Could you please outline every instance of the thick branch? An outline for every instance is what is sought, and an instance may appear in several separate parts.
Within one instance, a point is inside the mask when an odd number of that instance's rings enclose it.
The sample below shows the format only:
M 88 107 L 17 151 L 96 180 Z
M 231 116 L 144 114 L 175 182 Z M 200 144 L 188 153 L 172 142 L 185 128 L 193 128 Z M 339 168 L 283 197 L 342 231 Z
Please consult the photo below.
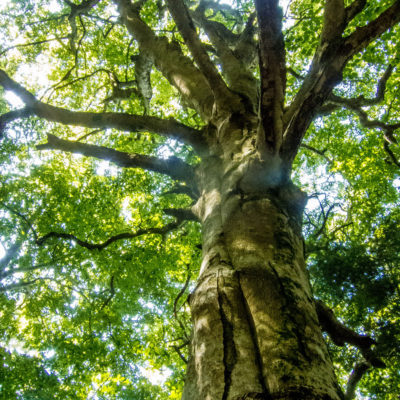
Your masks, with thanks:
M 228 30 L 225 25 L 217 21 L 211 20 L 205 16 L 206 3 L 203 1 L 193 13 L 193 17 L 196 24 L 202 27 L 211 41 L 218 57 L 221 63 L 223 74 L 230 88 L 234 91 L 242 94 L 249 98 L 255 107 L 257 100 L 257 82 L 249 68 L 249 64 L 243 57 L 243 50 L 234 45 L 242 45 L 248 32 L 243 32 L 242 35 L 237 35 Z M 246 48 L 250 46 L 246 39 Z M 250 28 L 246 26 L 245 31 Z
M 385 366 L 382 360 L 371 350 L 371 346 L 376 344 L 376 341 L 370 337 L 365 335 L 361 335 L 353 331 L 345 326 L 336 319 L 332 310 L 321 301 L 317 300 L 315 303 L 318 317 L 322 330 L 327 332 L 335 344 L 339 346 L 344 346 L 346 342 L 359 348 L 364 358 L 374 367 L 381 368 Z
M 143 116 L 120 113 L 108 113 L 76 112 L 44 103 L 36 99 L 36 97 L 16 82 L 11 79 L 3 70 L 0 70 L 0 83 L 6 90 L 10 90 L 19 97 L 28 106 L 24 109 L 16 111 L 10 117 L 10 113 L 6 114 L 0 118 L 0 123 L 2 118 L 7 122 L 11 117 L 16 118 L 25 117 L 33 114 L 44 119 L 68 125 L 74 125 L 100 129 L 111 128 L 133 132 L 139 132 L 146 131 L 176 139 L 192 146 L 200 152 L 204 145 L 199 131 L 180 123 L 172 118 L 167 120 L 151 116 Z
M 164 235 L 176 228 L 180 225 L 181 221 L 177 220 L 168 224 L 163 227 L 157 228 L 140 229 L 135 232 L 128 232 L 115 235 L 111 237 L 105 241 L 101 243 L 92 243 L 82 240 L 71 234 L 60 232 L 50 232 L 38 239 L 36 243 L 40 246 L 46 243 L 48 240 L 53 238 L 67 240 L 72 240 L 80 246 L 86 248 L 90 250 L 102 250 L 110 245 L 115 242 L 126 239 L 130 239 L 138 237 L 144 235 L 148 235 L 155 234 Z
M 345 11 L 344 4 L 343 0 L 325 0 L 324 17 L 324 21 L 323 28 L 321 34 L 321 43 L 328 42 L 336 39 L 341 36 L 346 24 Z
M 344 62 L 348 61 L 352 56 L 364 49 L 374 40 L 380 36 L 383 33 L 400 21 L 400 0 L 395 0 L 393 5 L 380 14 L 377 18 L 366 25 L 362 27 L 357 28 L 354 33 L 345 38 L 340 50 L 340 55 L 343 59 Z
M 321 301 L 317 300 L 315 303 L 318 317 L 321 325 L 322 329 L 327 332 L 335 344 L 339 346 L 343 346 L 347 343 L 351 344 L 361 349 L 367 349 L 376 343 L 373 339 L 368 336 L 360 335 L 348 328 L 338 321 L 334 315 L 333 311 Z
M 169 10 L 179 30 L 195 61 L 206 78 L 217 102 L 221 104 L 226 104 L 233 101 L 238 100 L 234 94 L 229 90 L 215 66 L 212 62 L 203 46 L 197 33 L 187 8 L 182 0 L 167 0 Z
M 285 51 L 282 29 L 282 12 L 278 5 L 278 0 L 255 0 L 255 4 L 259 23 L 259 34 L 260 38 L 259 55 L 261 82 L 261 97 L 260 110 L 265 140 L 268 149 L 275 153 L 280 149 L 282 141 L 283 129 L 282 120 L 286 84 Z
M 134 38 L 138 41 L 140 49 L 148 55 L 156 67 L 166 78 L 172 85 L 176 87 L 187 104 L 190 104 L 206 121 L 212 116 L 212 103 L 213 95 L 208 83 L 204 76 L 187 56 L 183 54 L 179 44 L 175 43 L 170 43 L 166 37 L 157 37 L 152 30 L 139 16 L 140 5 L 131 4 L 130 0 L 113 0 L 118 6 L 122 21 Z
M 284 124 L 285 130 L 282 156 L 289 166 L 296 155 L 305 133 L 318 110 L 331 94 L 333 89 L 342 79 L 342 72 L 349 59 L 364 48 L 388 29 L 400 21 L 400 1 L 396 0 L 393 4 L 375 19 L 365 26 L 359 28 L 353 33 L 347 37 L 342 38 L 337 35 L 335 40 L 321 42 L 317 50 L 310 70 L 294 100 L 284 115 Z
M 128 168 L 140 168 L 168 175 L 174 179 L 191 182 L 193 178 L 193 168 L 175 156 L 167 159 L 162 159 L 152 156 L 130 153 L 121 152 L 110 148 L 94 145 L 60 139 L 53 135 L 49 134 L 47 135 L 48 142 L 37 146 L 37 150 L 60 150 L 65 152 L 76 153 L 89 157 L 94 157 L 100 159 L 109 161 L 121 167 Z

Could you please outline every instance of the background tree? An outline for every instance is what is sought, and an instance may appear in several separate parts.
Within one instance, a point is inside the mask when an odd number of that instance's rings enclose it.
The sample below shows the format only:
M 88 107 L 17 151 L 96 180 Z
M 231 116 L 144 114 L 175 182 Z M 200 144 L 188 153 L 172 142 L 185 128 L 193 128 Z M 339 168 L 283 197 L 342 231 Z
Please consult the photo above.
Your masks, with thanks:
M 1 295 L 1 393 L 4 398 L 161 399 L 183 399 L 332 399 L 360 397 L 395 399 L 399 392 L 399 257 L 400 251 L 398 193 L 399 151 L 395 133 L 399 128 L 399 1 L 294 0 L 282 11 L 276 0 L 236 1 L 232 5 L 215 1 L 40 0 L 2 2 L 0 23 L 1 145 L 1 239 L 5 252 L 0 261 Z M 162 371 L 162 384 L 153 386 L 146 377 L 149 371 Z M 194 328 L 189 328 L 189 308 Z

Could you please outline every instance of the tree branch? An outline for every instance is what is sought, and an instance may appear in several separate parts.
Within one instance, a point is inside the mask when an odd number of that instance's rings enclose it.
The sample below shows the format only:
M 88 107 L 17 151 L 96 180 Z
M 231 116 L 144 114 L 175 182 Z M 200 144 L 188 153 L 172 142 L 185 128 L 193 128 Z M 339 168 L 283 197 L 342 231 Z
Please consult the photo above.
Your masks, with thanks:
M 216 54 L 221 63 L 222 70 L 230 89 L 234 91 L 242 94 L 249 98 L 254 106 L 257 104 L 257 82 L 249 68 L 249 63 L 243 55 L 243 49 L 237 47 L 243 45 L 249 24 L 247 24 L 245 30 L 240 36 L 233 33 L 223 24 L 217 21 L 211 20 L 205 16 L 207 2 L 202 1 L 195 11 L 192 14 L 195 23 L 203 28 L 215 48 Z M 249 47 L 249 41 L 246 39 L 246 47 Z
M 325 0 L 324 17 L 324 21 L 320 39 L 321 43 L 330 42 L 337 39 L 338 37 L 340 38 L 346 26 L 345 9 L 343 0 Z
M 28 286 L 40 280 L 48 280 L 53 278 L 36 278 L 34 279 L 29 281 L 25 281 L 11 284 L 1 287 L 0 288 L 0 293 L 5 292 L 11 290 L 19 289 L 23 287 Z
M 360 13 L 363 10 L 367 3 L 367 0 L 356 0 L 347 7 L 346 7 L 345 11 L 346 21 L 347 23 L 354 19 L 354 17 Z
M 68 0 L 64 1 L 69 5 L 71 10 L 68 16 L 68 20 L 71 28 L 71 34 L 69 35 L 70 45 L 72 51 L 76 55 L 77 51 L 76 47 L 75 42 L 77 34 L 76 18 L 87 12 L 97 4 L 101 0 L 83 0 L 81 4 L 76 4 Z
M 36 265 L 29 267 L 24 268 L 22 267 L 18 268 L 10 269 L 6 271 L 1 271 L 0 276 L 0 280 L 11 276 L 18 273 L 31 272 L 39 269 L 43 269 L 52 265 L 53 265 L 53 260 L 52 262 Z M 2 268 L 1 266 L 0 269 Z
M 182 220 L 199 221 L 198 217 L 193 213 L 191 209 L 181 209 L 169 208 L 163 210 L 165 214 L 172 216 L 178 219 L 178 220 Z
M 360 350 L 364 358 L 373 366 L 379 368 L 385 367 L 384 363 L 371 349 L 371 345 L 376 345 L 376 341 L 370 337 L 365 335 L 361 335 L 353 331 L 338 321 L 334 315 L 333 310 L 331 309 L 318 299 L 315 302 L 317 314 L 322 330 L 328 333 L 334 343 L 338 346 L 343 346 L 347 343 L 352 344 Z
M 178 43 L 170 43 L 166 37 L 157 37 L 152 30 L 140 17 L 140 2 L 135 4 L 131 4 L 130 0 L 114 0 L 119 9 L 121 20 L 131 34 L 139 44 L 140 49 L 148 55 L 157 69 L 161 72 L 172 85 L 177 88 L 185 102 L 195 109 L 205 120 L 210 119 L 212 114 L 212 101 L 213 95 L 211 90 L 205 77 L 193 63 L 190 58 L 184 55 Z
M 331 34 L 323 37 L 315 54 L 310 70 L 296 96 L 284 115 L 284 136 L 281 154 L 289 167 L 297 153 L 305 133 L 318 110 L 331 94 L 333 89 L 342 79 L 342 71 L 351 57 L 365 48 L 384 32 L 400 21 L 400 1 L 396 0 L 393 4 L 376 18 L 365 26 L 357 28 L 355 32 L 347 37 L 340 37 L 337 30 L 335 40 L 325 41 Z M 341 26 L 344 30 L 345 23 Z
M 0 83 L 6 90 L 10 90 L 19 97 L 26 104 L 26 108 L 12 112 L 13 114 L 7 113 L 0 117 L 0 122 L 9 122 L 9 120 L 33 115 L 43 118 L 49 121 L 57 122 L 62 124 L 104 129 L 107 128 L 112 128 L 132 132 L 151 132 L 181 141 L 191 146 L 198 151 L 202 151 L 205 145 L 200 131 L 189 127 L 171 118 L 167 120 L 151 116 L 143 116 L 120 113 L 105 113 L 83 112 L 76 112 L 44 103 L 36 99 L 36 97 L 12 79 L 2 70 L 0 70 Z
M 105 300 L 100 308 L 100 312 L 101 311 L 108 305 L 115 295 L 114 280 L 114 275 L 112 275 L 110 279 L 110 291 L 109 289 L 110 294 L 109 295 Z
M 355 98 L 345 98 L 332 94 L 328 98 L 326 102 L 320 109 L 321 113 L 330 112 L 337 108 L 341 106 L 346 106 L 351 107 L 358 108 L 366 106 L 372 106 L 378 104 L 384 100 L 387 82 L 392 74 L 394 69 L 393 65 L 389 64 L 381 78 L 378 81 L 376 93 L 375 97 L 371 98 L 367 98 L 361 95 Z
M 344 39 L 339 52 L 340 57 L 342 58 L 344 63 L 348 61 L 352 56 L 364 49 L 374 40 L 380 36 L 383 33 L 400 21 L 400 0 L 395 0 L 391 6 L 383 12 L 374 20 L 362 27 L 357 28 L 353 33 Z
M 215 66 L 211 61 L 200 40 L 186 6 L 182 0 L 167 0 L 168 8 L 179 30 L 195 61 L 203 74 L 207 80 L 216 100 L 221 105 L 238 102 L 237 96 L 235 95 L 229 90 Z
M 260 105 L 260 112 L 262 121 L 263 133 L 267 148 L 274 153 L 278 152 L 281 146 L 283 134 L 283 126 L 282 122 L 285 92 L 286 88 L 285 47 L 282 31 L 282 12 L 278 5 L 278 0 L 255 0 L 255 4 L 259 23 L 259 57 L 261 81 L 261 91 L 262 95 Z
M 20 109 L 11 111 L 4 114 L 0 115 L 0 139 L 3 137 L 7 124 L 21 118 L 27 118 L 32 115 L 33 115 L 33 112 L 28 108 L 27 107 Z
M 358 117 L 361 125 L 367 128 L 376 128 L 384 131 L 384 137 L 387 142 L 391 144 L 397 144 L 397 141 L 393 134 L 398 129 L 400 129 L 400 123 L 388 124 L 378 120 L 370 120 L 367 113 L 361 108 L 364 106 L 374 105 L 383 100 L 387 77 L 386 72 L 383 78 L 378 85 L 376 98 L 368 99 L 362 96 L 355 98 L 348 99 L 332 94 L 330 95 L 326 104 L 320 108 L 320 114 L 330 113 L 339 107 L 344 107 L 355 113 Z
M 302 143 L 301 146 L 302 147 L 315 153 L 319 155 L 325 159 L 328 163 L 332 164 L 333 161 L 328 157 L 327 157 L 325 153 L 326 153 L 326 149 L 322 150 L 320 150 L 309 145 Z
M 327 332 L 335 344 L 339 346 L 343 346 L 347 343 L 354 345 L 361 349 L 366 349 L 370 348 L 374 344 L 376 344 L 375 340 L 374 340 L 368 336 L 360 335 L 348 328 L 338 321 L 334 315 L 333 310 L 331 309 L 320 300 L 315 301 L 317 313 L 322 329 Z
M 181 320 L 178 315 L 178 302 L 181 297 L 182 297 L 186 290 L 189 285 L 191 276 L 189 265 L 187 265 L 187 277 L 184 285 L 178 294 L 174 301 L 173 308 L 174 312 L 174 316 L 182 330 L 183 334 L 184 335 L 186 340 L 189 341 L 189 336 L 187 332 L 186 333 L 186 328 L 184 324 Z
M 171 157 L 167 159 L 162 159 L 152 156 L 130 153 L 121 152 L 110 148 L 94 145 L 60 139 L 53 135 L 47 134 L 48 143 L 35 146 L 39 150 L 60 150 L 66 152 L 81 154 L 88 157 L 94 157 L 100 159 L 109 161 L 123 168 L 140 168 L 168 175 L 174 179 L 190 182 L 193 180 L 194 174 L 192 167 L 176 157 Z
M 370 369 L 371 365 L 368 361 L 364 360 L 356 364 L 349 378 L 344 396 L 344 400 L 351 400 L 355 397 L 355 393 L 357 386 L 359 382 L 362 378 L 365 373 Z
M 384 142 L 384 149 L 387 153 L 392 161 L 396 166 L 400 168 L 400 162 L 396 157 L 392 150 L 390 149 L 389 144 L 390 143 Z
M 155 234 L 164 235 L 176 228 L 181 224 L 182 220 L 178 220 L 168 224 L 163 227 L 157 228 L 140 229 L 135 232 L 130 232 L 122 233 L 113 236 L 101 243 L 92 243 L 82 240 L 71 234 L 60 232 L 50 232 L 40 238 L 36 241 L 37 245 L 41 246 L 47 242 L 50 239 L 54 238 L 68 240 L 72 240 L 80 246 L 88 249 L 89 250 L 102 250 L 117 241 L 127 239 L 132 239 L 140 236 L 145 235 Z

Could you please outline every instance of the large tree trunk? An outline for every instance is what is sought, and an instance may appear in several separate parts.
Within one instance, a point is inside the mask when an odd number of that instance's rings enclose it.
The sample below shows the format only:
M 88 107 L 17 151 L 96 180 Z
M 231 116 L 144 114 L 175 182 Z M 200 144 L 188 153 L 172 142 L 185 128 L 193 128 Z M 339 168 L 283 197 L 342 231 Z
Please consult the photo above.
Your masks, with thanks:
M 218 127 L 218 141 L 211 156 L 203 161 L 199 177 L 202 194 L 194 210 L 201 218 L 203 233 L 203 261 L 196 288 L 189 298 L 193 322 L 193 334 L 183 400 L 290 399 L 339 399 L 340 395 L 330 359 L 319 326 L 304 260 L 304 249 L 300 223 L 305 201 L 305 195 L 283 176 L 278 157 L 261 157 L 257 150 L 256 129 L 244 129 L 244 124 L 230 121 Z M 223 143 L 234 143 L 228 149 Z

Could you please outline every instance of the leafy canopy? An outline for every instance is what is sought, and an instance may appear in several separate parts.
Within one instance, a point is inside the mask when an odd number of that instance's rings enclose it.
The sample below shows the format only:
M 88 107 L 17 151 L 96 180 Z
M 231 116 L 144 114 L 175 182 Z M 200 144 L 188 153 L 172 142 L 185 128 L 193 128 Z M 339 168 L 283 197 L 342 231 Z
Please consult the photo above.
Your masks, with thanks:
M 199 161 L 192 148 L 178 141 L 146 131 L 126 132 L 113 128 L 97 129 L 63 125 L 35 117 L 13 121 L 1 130 L 0 240 L 5 253 L 0 260 L 0 355 L 0 393 L 4 399 L 180 399 L 190 327 L 186 298 L 198 272 L 200 235 L 198 223 L 181 221 L 163 211 L 188 207 L 192 201 L 186 193 L 171 193 L 174 181 L 164 175 L 137 168 L 120 168 L 108 162 L 61 152 L 38 151 L 35 146 L 46 141 L 46 134 L 128 152 L 167 158 L 174 155 L 194 166 Z M 340 98 L 376 99 L 382 86 L 385 96 L 361 109 L 341 103 L 322 112 L 311 125 L 294 166 L 294 180 L 310 195 L 304 226 L 309 268 L 315 296 L 325 301 L 352 329 L 374 335 L 387 368 L 370 372 L 364 377 L 359 390 L 359 398 L 395 399 L 400 390 L 400 264 L 399 156 L 395 129 L 390 138 L 381 125 L 400 122 L 400 68 L 400 29 L 397 24 L 352 59 L 343 72 L 343 81 L 333 92 Z M 71 110 L 126 113 L 174 119 L 190 127 L 201 128 L 203 121 L 147 58 L 120 20 L 116 6 L 110 1 L 10 0 L 0 5 L 0 67 L 42 101 Z M 308 70 L 322 30 L 323 1 L 294 0 L 284 7 L 284 32 L 288 73 L 287 105 L 292 100 Z M 207 2 L 205 14 L 209 20 L 218 22 L 235 34 L 242 31 L 254 10 L 253 1 L 237 0 L 231 4 Z M 158 35 L 180 44 L 188 53 L 163 1 L 148 0 L 141 6 L 140 17 Z M 355 349 L 330 348 L 342 385 L 360 356 Z M 387 0 L 372 0 L 348 26 L 346 34 L 376 18 L 394 2 Z M 23 104 L 8 91 L 0 91 L 0 115 L 20 108 Z M 99 250 L 80 245 L 79 240 L 87 244 L 106 244 Z M 91 5 L 82 12 L 73 12 L 80 3 Z M 64 237 L 50 236 L 50 232 L 65 233 Z M 127 236 L 105 243 L 123 232 Z M 252 74 L 259 76 L 256 63 Z M 211 47 L 206 35 L 201 39 Z M 220 62 L 210 51 L 214 63 Z

